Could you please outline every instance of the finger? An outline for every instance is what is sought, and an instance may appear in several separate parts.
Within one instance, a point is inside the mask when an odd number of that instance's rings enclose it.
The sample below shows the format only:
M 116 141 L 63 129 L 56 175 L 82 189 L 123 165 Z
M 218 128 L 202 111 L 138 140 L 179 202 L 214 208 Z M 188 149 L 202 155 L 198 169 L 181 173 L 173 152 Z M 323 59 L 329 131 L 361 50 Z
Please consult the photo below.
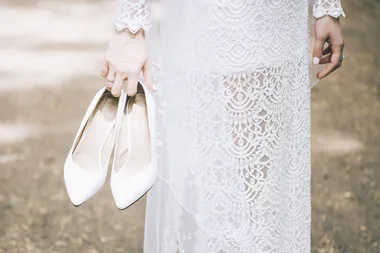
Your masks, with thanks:
M 331 62 L 331 55 L 328 55 L 326 56 L 321 59 L 319 64 L 326 64 Z
M 315 40 L 313 52 L 313 64 L 319 64 L 323 54 L 323 48 L 325 41 L 325 40 L 319 37 L 318 36 Z
M 115 82 L 114 83 L 112 87 L 111 92 L 114 97 L 119 97 L 121 93 L 122 85 L 123 87 L 124 80 L 123 76 L 120 74 L 116 74 Z
M 111 90 L 114 84 L 116 74 L 115 73 L 114 69 L 111 67 L 110 67 L 108 72 L 106 84 L 106 88 L 109 90 Z
M 336 50 L 332 49 L 333 51 L 331 56 L 331 60 L 330 63 L 327 64 L 326 68 L 319 72 L 317 75 L 318 78 L 321 79 L 327 76 L 331 73 L 340 66 L 339 65 L 340 50 Z
M 157 88 L 155 84 L 154 83 L 153 74 L 151 66 L 149 62 L 147 60 L 143 67 L 143 74 L 146 87 L 150 90 L 154 92 L 157 91 Z
M 323 55 L 326 55 L 331 53 L 331 46 L 326 47 L 328 48 L 323 49 Z
M 107 77 L 109 69 L 109 66 L 107 61 L 105 59 L 103 65 L 103 66 L 101 70 L 101 74 L 103 77 Z
M 133 96 L 137 93 L 138 77 L 137 75 L 131 74 L 132 75 L 128 76 L 127 87 L 127 92 L 128 96 Z

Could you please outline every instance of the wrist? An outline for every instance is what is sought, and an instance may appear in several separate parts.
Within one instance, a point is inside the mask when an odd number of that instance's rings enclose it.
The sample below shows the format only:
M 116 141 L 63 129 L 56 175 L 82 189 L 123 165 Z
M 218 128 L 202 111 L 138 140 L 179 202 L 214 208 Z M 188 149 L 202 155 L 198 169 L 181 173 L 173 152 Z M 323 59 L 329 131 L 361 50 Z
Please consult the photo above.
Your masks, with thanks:
M 329 15 L 325 15 L 318 18 L 314 18 L 314 22 L 313 23 L 316 27 L 321 26 L 323 27 L 327 25 L 328 24 L 338 24 L 340 27 L 340 18 L 338 17 L 334 17 Z M 323 29 L 325 29 L 324 27 Z
M 145 37 L 145 33 L 144 29 L 140 29 L 135 32 L 131 32 L 128 28 L 126 28 L 124 29 L 120 31 L 118 31 L 127 35 L 131 38 L 133 39 L 135 38 L 140 39 L 144 39 Z
M 143 29 L 139 29 L 139 30 L 135 32 L 132 32 L 127 28 L 120 30 L 115 30 L 114 33 L 118 36 L 125 37 L 125 39 L 130 40 L 134 39 L 138 39 L 145 40 L 145 31 Z
M 142 29 L 140 29 L 137 31 L 133 33 L 128 29 L 125 29 L 128 34 L 131 38 L 145 38 L 145 33 L 144 29 L 140 28 Z

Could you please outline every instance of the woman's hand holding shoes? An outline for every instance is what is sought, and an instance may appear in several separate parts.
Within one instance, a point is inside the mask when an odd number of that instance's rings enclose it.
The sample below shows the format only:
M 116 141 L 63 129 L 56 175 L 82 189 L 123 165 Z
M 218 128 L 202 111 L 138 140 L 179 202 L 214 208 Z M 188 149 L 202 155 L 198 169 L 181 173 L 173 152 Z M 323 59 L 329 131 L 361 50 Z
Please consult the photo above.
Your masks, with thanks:
M 115 33 L 109 44 L 108 49 L 106 53 L 104 65 L 101 71 L 101 75 L 107 79 L 106 84 L 107 89 L 116 97 L 120 96 L 124 81 L 127 81 L 127 93 L 130 97 L 137 93 L 138 80 L 141 70 L 143 74 L 146 87 L 153 92 L 157 89 L 153 82 L 153 76 L 150 64 L 147 58 L 147 46 L 143 30 L 139 31 L 137 34 L 133 35 L 126 30 Z

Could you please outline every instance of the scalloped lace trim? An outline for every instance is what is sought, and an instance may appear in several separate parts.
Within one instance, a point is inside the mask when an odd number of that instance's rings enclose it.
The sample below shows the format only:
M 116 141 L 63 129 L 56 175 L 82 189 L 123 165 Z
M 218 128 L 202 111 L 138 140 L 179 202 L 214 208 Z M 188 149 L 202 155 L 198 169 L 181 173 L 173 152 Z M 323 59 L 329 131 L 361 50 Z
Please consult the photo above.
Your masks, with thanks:
M 124 29 L 128 29 L 131 33 L 135 34 L 137 32 L 141 29 L 148 31 L 152 25 L 151 18 L 151 8 L 147 1 L 148 0 L 117 0 L 118 8 L 117 17 L 114 24 L 117 31 L 123 30 Z
M 139 30 L 144 29 L 142 30 L 147 31 L 151 28 L 151 24 L 133 24 L 119 23 L 115 23 L 115 27 L 117 31 L 120 31 L 124 29 L 127 29 L 133 34 L 137 33 Z
M 329 15 L 335 18 L 337 18 L 341 16 L 345 17 L 346 16 L 343 9 L 341 5 L 341 1 L 339 0 L 314 0 L 313 3 L 313 15 L 315 18 L 319 18 L 326 15 Z

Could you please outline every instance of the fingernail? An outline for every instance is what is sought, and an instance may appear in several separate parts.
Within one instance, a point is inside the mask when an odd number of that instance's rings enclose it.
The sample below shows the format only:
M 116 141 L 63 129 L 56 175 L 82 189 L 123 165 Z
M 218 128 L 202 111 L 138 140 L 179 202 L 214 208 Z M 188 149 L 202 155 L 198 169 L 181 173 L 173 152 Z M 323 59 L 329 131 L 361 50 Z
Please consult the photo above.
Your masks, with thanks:
M 314 57 L 313 60 L 313 64 L 317 65 L 318 63 L 319 65 L 320 59 L 318 57 Z

